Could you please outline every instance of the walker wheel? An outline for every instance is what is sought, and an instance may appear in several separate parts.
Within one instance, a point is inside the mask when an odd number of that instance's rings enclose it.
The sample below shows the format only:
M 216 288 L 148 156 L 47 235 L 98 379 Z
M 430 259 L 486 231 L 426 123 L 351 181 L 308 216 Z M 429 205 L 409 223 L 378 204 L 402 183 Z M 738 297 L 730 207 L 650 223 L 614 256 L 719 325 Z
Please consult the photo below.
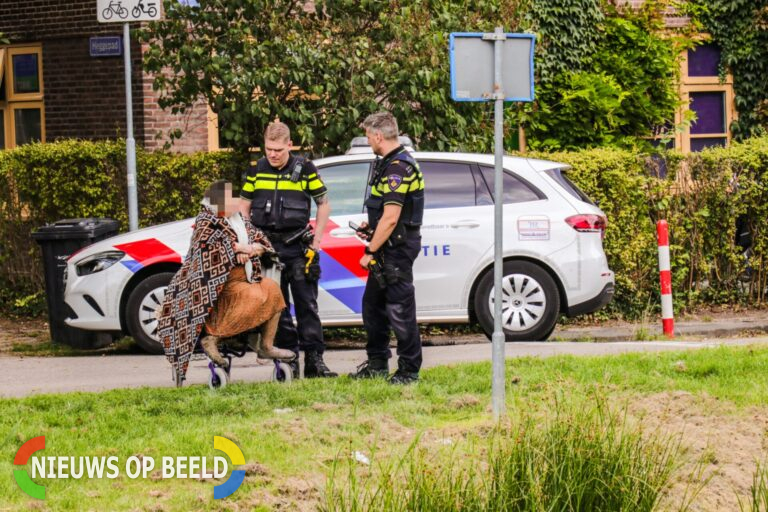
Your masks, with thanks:
M 277 382 L 281 382 L 288 383 L 292 382 L 293 378 L 291 367 L 287 363 L 275 360 L 274 363 L 275 365 L 273 371 L 272 377 L 272 381 Z
M 209 375 L 208 382 L 209 388 L 214 389 L 218 389 L 226 387 L 229 381 L 229 375 L 223 368 L 219 367 L 214 367 Z

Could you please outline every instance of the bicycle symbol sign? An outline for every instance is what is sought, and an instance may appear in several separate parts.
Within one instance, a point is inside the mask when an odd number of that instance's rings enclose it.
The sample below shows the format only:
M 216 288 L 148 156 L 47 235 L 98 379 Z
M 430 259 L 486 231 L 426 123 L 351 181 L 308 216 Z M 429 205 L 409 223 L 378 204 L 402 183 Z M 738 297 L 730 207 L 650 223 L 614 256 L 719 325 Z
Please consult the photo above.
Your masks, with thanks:
M 123 22 L 160 20 L 162 15 L 161 8 L 161 0 L 97 0 L 97 17 L 99 22 Z

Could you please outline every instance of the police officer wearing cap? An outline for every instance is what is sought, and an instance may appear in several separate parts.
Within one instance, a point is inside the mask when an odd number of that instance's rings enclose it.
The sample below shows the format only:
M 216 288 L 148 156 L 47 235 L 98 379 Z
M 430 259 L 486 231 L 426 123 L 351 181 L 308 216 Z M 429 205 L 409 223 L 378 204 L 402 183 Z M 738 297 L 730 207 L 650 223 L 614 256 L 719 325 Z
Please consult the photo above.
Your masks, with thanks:
M 415 291 L 413 283 L 413 264 L 421 249 L 420 227 L 422 222 L 424 202 L 424 181 L 418 164 L 408 151 L 399 143 L 397 121 L 389 112 L 379 112 L 369 116 L 362 124 L 371 147 L 379 157 L 370 181 L 370 193 L 365 203 L 369 222 L 361 224 L 361 231 L 370 228 L 373 233 L 369 240 L 369 244 L 360 262 L 361 267 L 372 270 L 380 265 L 384 277 L 376 279 L 369 275 L 364 292 L 362 317 L 367 334 L 366 350 L 368 359 L 358 367 L 352 378 L 388 377 L 391 384 L 408 384 L 418 381 L 422 359 L 421 341 L 416 318 Z M 389 347 L 390 327 L 397 338 L 398 369 L 390 377 L 388 359 L 392 356 Z
M 264 156 L 249 168 L 241 193 L 241 213 L 266 234 L 285 266 L 281 275 L 281 287 L 286 303 L 289 303 L 289 288 L 296 314 L 295 327 L 288 307 L 282 312 L 276 338 L 275 346 L 293 351 L 298 355 L 300 348 L 305 354 L 304 377 L 337 377 L 336 373 L 330 371 L 323 360 L 325 346 L 317 304 L 320 270 L 318 262 L 322 234 L 329 219 L 330 207 L 325 186 L 312 162 L 290 153 L 292 145 L 289 128 L 284 123 L 277 121 L 269 124 L 264 135 Z M 317 206 L 316 223 L 313 238 L 301 236 L 308 226 L 311 210 L 311 199 Z M 294 360 L 291 364 L 294 377 L 299 373 L 298 361 Z

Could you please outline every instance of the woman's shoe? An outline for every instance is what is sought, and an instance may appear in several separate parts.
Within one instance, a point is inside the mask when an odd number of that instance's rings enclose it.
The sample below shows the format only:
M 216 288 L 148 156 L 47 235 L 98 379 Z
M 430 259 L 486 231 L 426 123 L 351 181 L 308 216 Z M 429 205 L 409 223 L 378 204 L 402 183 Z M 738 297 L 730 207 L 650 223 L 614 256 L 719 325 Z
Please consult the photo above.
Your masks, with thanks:
M 264 359 L 276 359 L 281 360 L 286 362 L 293 361 L 297 357 L 295 353 L 291 350 L 283 349 L 275 347 L 260 347 L 257 353 L 257 357 Z
M 290 350 L 274 347 L 273 342 L 265 342 L 263 337 L 255 333 L 250 335 L 249 336 L 249 345 L 256 353 L 258 358 L 263 359 L 275 359 L 287 362 L 293 361 L 297 356 L 297 354 Z

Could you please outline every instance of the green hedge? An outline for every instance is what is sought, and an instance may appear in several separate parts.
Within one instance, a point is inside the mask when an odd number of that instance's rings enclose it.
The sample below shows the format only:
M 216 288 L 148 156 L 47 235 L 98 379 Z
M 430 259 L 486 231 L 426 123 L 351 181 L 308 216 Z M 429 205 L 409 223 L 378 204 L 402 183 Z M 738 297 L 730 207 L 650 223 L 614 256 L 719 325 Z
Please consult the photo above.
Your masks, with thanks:
M 128 228 L 125 141 L 110 141 L 98 142 L 67 140 L 61 142 L 25 145 L 13 150 L 0 151 L 0 236 L 3 241 L 0 253 L 0 311 L 23 314 L 34 314 L 44 311 L 42 262 L 39 246 L 30 239 L 30 233 L 39 227 L 59 219 L 85 217 L 106 217 L 119 220 L 122 232 Z M 225 178 L 239 184 L 244 166 L 233 154 L 224 152 L 183 155 L 160 152 L 150 153 L 137 148 L 137 164 L 139 219 L 142 227 L 194 216 L 202 193 L 214 179 Z
M 664 217 L 670 225 L 674 299 L 677 312 L 707 304 L 764 305 L 767 277 L 765 227 L 768 223 L 768 192 L 766 188 L 768 168 L 768 137 L 681 157 L 673 153 L 654 158 L 616 149 L 597 149 L 574 152 L 535 154 L 529 156 L 565 162 L 573 167 L 568 176 L 604 209 L 609 221 L 604 243 L 610 266 L 616 273 L 617 289 L 615 300 L 601 315 L 635 318 L 659 311 L 659 297 L 655 221 Z M 0 281 L 0 310 L 28 314 L 42 311 L 42 266 L 39 249 L 28 234 L 39 226 L 63 218 L 100 216 L 118 219 L 123 230 L 127 229 L 125 151 L 124 142 L 65 141 L 48 144 L 33 144 L 0 153 Z M 225 178 L 239 184 L 244 163 L 229 153 L 200 153 L 186 156 L 137 150 L 140 220 L 142 227 L 193 216 L 205 186 L 214 179 Z M 746 214 L 752 230 L 754 243 L 749 263 L 751 274 L 745 274 L 747 262 L 734 242 L 736 217 Z M 666 169 L 666 177 L 657 177 L 662 169 Z
M 609 219 L 604 246 L 611 269 L 616 272 L 617 292 L 614 300 L 604 313 L 633 319 L 660 311 L 656 227 L 656 220 L 665 219 L 669 225 L 674 304 L 677 312 L 715 304 L 763 305 L 768 284 L 765 233 L 768 220 L 768 138 L 756 138 L 724 148 L 711 149 L 683 157 L 675 152 L 651 157 L 613 149 L 596 149 L 577 152 L 540 154 L 534 156 L 568 163 L 573 167 L 568 176 L 597 202 Z M 748 260 L 742 255 L 742 249 L 735 245 L 736 218 L 746 214 L 753 238 L 752 253 Z

